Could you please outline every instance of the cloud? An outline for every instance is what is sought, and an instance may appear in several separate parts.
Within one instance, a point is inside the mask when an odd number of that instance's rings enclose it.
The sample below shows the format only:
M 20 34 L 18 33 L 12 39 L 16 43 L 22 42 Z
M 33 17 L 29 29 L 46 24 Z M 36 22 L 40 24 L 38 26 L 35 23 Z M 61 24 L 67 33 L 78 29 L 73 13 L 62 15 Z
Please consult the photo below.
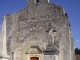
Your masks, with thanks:
M 78 40 L 75 41 L 80 42 L 79 38 Z

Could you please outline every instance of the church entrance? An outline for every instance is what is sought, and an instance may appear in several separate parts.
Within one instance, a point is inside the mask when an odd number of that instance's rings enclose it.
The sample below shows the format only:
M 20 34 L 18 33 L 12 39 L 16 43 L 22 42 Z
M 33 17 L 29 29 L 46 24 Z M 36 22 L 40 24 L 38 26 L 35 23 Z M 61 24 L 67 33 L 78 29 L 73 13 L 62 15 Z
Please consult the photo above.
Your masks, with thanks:
M 31 57 L 30 60 L 39 60 L 39 58 L 37 57 Z

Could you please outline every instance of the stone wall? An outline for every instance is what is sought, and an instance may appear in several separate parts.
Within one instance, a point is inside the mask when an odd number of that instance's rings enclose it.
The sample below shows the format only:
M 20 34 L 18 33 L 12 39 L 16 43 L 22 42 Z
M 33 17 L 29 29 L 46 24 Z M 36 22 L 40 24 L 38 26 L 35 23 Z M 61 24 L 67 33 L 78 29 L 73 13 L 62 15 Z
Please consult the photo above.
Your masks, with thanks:
M 80 55 L 76 55 L 76 60 L 80 60 Z
M 51 38 L 49 34 L 49 30 L 52 29 L 56 31 L 56 35 L 54 39 L 55 43 L 59 42 L 58 44 L 58 47 L 57 47 L 59 51 L 61 48 L 61 52 L 59 52 L 60 54 L 58 55 L 62 56 L 59 58 L 63 57 L 62 60 L 70 60 L 70 48 L 69 44 L 71 44 L 69 40 L 69 23 L 68 18 L 65 13 L 63 9 L 63 7 L 53 4 L 46 2 L 48 0 L 44 0 L 42 3 L 42 0 L 41 1 L 39 4 L 34 3 L 34 0 L 32 2 L 32 0 L 28 3 L 27 7 L 26 7 L 20 11 L 14 14 L 5 15 L 8 17 L 6 17 L 7 21 L 6 19 L 7 23 L 6 21 L 7 29 L 6 27 L 7 31 L 6 33 L 7 37 L 8 53 L 10 55 L 12 55 L 12 51 L 13 53 L 16 49 L 17 48 L 21 47 L 21 44 L 26 44 L 31 45 L 31 44 L 35 46 L 35 45 L 40 46 L 42 47 L 42 51 L 44 49 L 46 49 L 46 47 L 48 43 L 48 42 Z M 59 45 L 59 43 L 61 43 L 61 45 Z M 71 47 L 73 47 L 72 45 Z

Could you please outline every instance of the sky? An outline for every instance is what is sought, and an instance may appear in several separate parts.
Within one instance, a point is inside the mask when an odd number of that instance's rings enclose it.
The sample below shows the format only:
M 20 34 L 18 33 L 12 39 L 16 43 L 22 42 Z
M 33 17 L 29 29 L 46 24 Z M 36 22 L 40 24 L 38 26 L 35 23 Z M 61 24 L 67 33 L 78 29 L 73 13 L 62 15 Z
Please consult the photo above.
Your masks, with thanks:
M 80 24 L 80 0 L 50 0 L 50 3 L 59 5 L 64 7 L 65 12 L 67 12 L 68 16 L 71 26 L 72 34 L 74 41 L 74 48 L 78 47 L 79 49 L 80 47 L 80 26 L 79 28 Z M 0 27 L 1 29 L 2 21 L 2 17 L 3 15 L 15 13 L 19 11 L 25 7 L 27 6 L 27 0 L 0 0 Z

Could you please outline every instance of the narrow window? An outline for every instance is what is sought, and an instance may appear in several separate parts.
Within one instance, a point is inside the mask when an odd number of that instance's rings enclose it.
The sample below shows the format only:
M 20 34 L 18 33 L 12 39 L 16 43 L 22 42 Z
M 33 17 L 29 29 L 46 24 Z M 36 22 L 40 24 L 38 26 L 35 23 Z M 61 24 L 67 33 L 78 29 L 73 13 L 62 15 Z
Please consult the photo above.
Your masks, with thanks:
M 36 4 L 39 4 L 40 1 L 38 0 L 36 0 Z

